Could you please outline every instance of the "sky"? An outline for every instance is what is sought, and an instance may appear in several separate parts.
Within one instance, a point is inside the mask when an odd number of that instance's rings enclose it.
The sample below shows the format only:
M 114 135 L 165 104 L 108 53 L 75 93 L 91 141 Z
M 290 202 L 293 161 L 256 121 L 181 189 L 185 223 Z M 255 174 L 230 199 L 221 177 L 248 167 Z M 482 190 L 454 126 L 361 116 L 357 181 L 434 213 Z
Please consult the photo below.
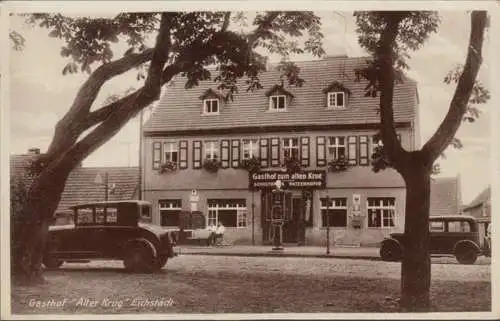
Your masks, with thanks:
M 63 76 L 61 71 L 66 62 L 59 54 L 62 43 L 58 40 L 47 37 L 47 30 L 28 27 L 18 18 L 11 20 L 11 27 L 22 33 L 26 40 L 26 47 L 21 52 L 10 51 L 10 154 L 24 154 L 29 148 L 38 147 L 43 153 L 50 144 L 55 124 L 69 108 L 79 88 L 86 78 L 84 74 L 69 75 Z M 414 53 L 409 61 L 410 69 L 407 74 L 418 82 L 420 102 L 419 108 L 421 141 L 425 142 L 435 131 L 448 109 L 454 86 L 444 84 L 442 80 L 448 71 L 465 60 L 470 21 L 469 14 L 461 11 L 440 11 L 441 23 L 438 33 L 432 35 L 423 48 Z M 463 203 L 469 202 L 490 183 L 490 141 L 492 109 L 489 103 L 478 107 L 483 111 L 480 117 L 475 123 L 463 123 L 457 135 L 465 145 L 460 151 L 450 148 L 446 151 L 446 159 L 440 159 L 442 177 L 460 175 Z M 83 162 L 83 166 L 137 166 L 139 153 L 139 120 L 136 118 L 131 121 L 112 139 Z M 356 26 L 351 12 L 322 11 L 317 13 L 322 19 L 322 31 L 325 35 L 324 47 L 328 55 L 345 54 L 352 57 L 366 55 L 357 42 Z M 131 87 L 139 88 L 140 84 L 136 81 L 134 71 L 121 76 L 104 85 L 94 107 L 99 107 L 108 95 L 122 92 Z M 490 41 L 486 38 L 484 57 L 479 78 L 488 88 L 490 71 L 488 46 Z M 311 56 L 304 55 L 295 57 L 298 60 L 310 60 Z M 119 57 L 124 48 L 118 46 L 115 56 Z

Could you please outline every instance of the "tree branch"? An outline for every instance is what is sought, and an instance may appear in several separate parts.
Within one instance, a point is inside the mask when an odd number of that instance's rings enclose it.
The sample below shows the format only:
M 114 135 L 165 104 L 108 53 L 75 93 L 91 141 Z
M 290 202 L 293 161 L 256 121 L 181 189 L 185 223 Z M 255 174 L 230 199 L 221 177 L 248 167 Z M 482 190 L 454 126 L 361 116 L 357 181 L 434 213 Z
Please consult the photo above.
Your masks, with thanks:
M 380 41 L 380 45 L 377 49 L 375 62 L 379 67 L 378 75 L 381 92 L 380 99 L 380 110 L 381 128 L 380 130 L 384 146 L 384 150 L 389 161 L 393 163 L 395 168 L 399 168 L 398 161 L 404 152 L 398 139 L 395 131 L 394 124 L 393 99 L 395 78 L 394 69 L 394 58 L 393 51 L 398 33 L 399 25 L 403 19 L 403 14 L 387 13 L 387 24 L 381 35 Z
M 69 110 L 61 120 L 59 120 L 55 127 L 54 137 L 50 145 L 46 156 L 49 159 L 60 151 L 66 149 L 74 143 L 82 133 L 80 124 L 80 119 L 84 118 L 89 111 L 99 92 L 103 85 L 110 79 L 124 73 L 137 66 L 152 59 L 153 53 L 153 49 L 148 49 L 141 53 L 137 54 L 131 54 L 117 60 L 101 66 L 93 72 L 80 88 Z
M 471 14 L 471 27 L 467 57 L 463 71 L 459 79 L 447 114 L 434 134 L 422 147 L 422 152 L 429 161 L 434 162 L 439 156 L 449 145 L 452 141 L 462 121 L 463 117 L 467 110 L 467 106 L 482 60 L 482 50 L 485 30 L 487 22 L 487 11 L 473 11 Z
M 231 12 L 229 11 L 224 13 L 224 19 L 223 24 L 221 28 L 222 33 L 223 32 L 227 31 L 228 28 L 230 23 Z

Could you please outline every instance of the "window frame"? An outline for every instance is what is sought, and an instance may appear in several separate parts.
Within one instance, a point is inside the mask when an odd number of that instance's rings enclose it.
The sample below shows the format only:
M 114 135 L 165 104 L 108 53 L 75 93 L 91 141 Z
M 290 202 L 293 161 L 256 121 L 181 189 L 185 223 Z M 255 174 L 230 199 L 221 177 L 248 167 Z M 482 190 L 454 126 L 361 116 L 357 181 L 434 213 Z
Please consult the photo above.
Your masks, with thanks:
M 204 160 L 208 159 L 215 160 L 220 160 L 220 154 L 221 150 L 220 149 L 220 145 L 218 140 L 207 140 L 203 142 L 203 158 Z M 207 152 L 210 151 L 210 157 L 207 157 Z M 210 144 L 211 148 L 209 149 L 207 148 L 207 144 Z M 216 153 L 213 152 L 215 151 Z
M 330 109 L 346 109 L 346 97 L 345 92 L 341 91 L 331 91 L 327 93 L 327 108 Z M 337 103 L 338 98 L 336 97 L 340 95 L 342 96 L 343 104 L 344 105 L 339 106 Z M 335 97 L 334 100 L 335 104 L 331 104 L 331 97 L 333 96 Z
M 368 197 L 366 201 L 367 217 L 368 222 L 367 223 L 367 227 L 373 229 L 389 229 L 397 227 L 396 214 L 396 197 Z M 380 221 L 380 226 L 371 226 L 370 217 L 370 210 L 381 210 Z M 385 226 L 384 221 L 385 216 L 387 213 L 392 215 L 393 226 Z M 370 205 L 370 200 L 378 200 L 378 204 L 374 205 Z M 386 205 L 383 204 L 384 200 L 392 201 L 392 204 Z
M 159 200 L 158 201 L 158 211 L 160 220 L 159 224 L 163 227 L 164 226 L 174 226 L 172 225 L 163 225 L 163 218 L 162 211 L 173 212 L 177 212 L 178 216 L 182 210 L 182 199 L 161 199 Z M 167 204 L 170 206 L 162 206 L 162 202 L 163 204 Z
M 248 209 L 246 203 L 246 199 L 242 199 L 245 203 L 243 207 L 239 203 L 228 205 L 226 204 L 225 206 L 220 203 L 214 202 L 215 204 L 211 204 L 211 198 L 207 202 L 207 226 L 212 224 L 216 227 L 219 222 L 219 212 L 227 210 L 228 211 L 236 211 L 236 226 L 230 226 L 224 225 L 225 227 L 234 228 L 248 228 Z M 233 200 L 232 198 L 227 200 Z
M 213 115 L 220 114 L 220 104 L 219 99 L 215 98 L 205 98 L 207 99 L 203 99 L 203 114 L 206 115 Z M 213 108 L 213 103 L 216 102 L 217 107 L 217 111 L 214 111 L 208 109 L 214 109 Z M 210 108 L 209 107 L 210 104 Z
M 339 159 L 339 155 L 338 154 L 339 148 L 343 148 L 344 152 L 343 155 L 345 160 L 349 159 L 348 158 L 347 151 L 348 146 L 347 141 L 347 137 L 345 136 L 327 136 L 326 139 L 326 150 L 325 148 L 327 162 Z M 330 148 L 334 148 L 335 150 L 336 157 L 332 157 L 330 153 Z M 335 141 L 335 144 L 331 144 L 331 141 L 332 137 Z M 338 140 L 343 139 L 343 145 L 340 144 Z
M 163 143 L 162 156 L 162 163 L 166 163 L 168 161 L 173 162 L 177 164 L 179 164 L 180 160 L 179 142 L 175 141 L 166 141 Z M 172 153 L 176 152 L 176 156 L 177 160 L 174 162 L 172 159 Z M 170 153 L 170 159 L 167 159 L 167 153 Z M 166 147 L 170 147 L 169 151 Z
M 280 94 L 278 95 L 273 95 L 269 96 L 269 110 L 272 111 L 279 112 L 286 111 L 287 109 L 287 99 L 286 95 Z M 281 97 L 283 100 L 283 108 L 279 108 L 279 101 Z M 273 99 L 276 99 L 276 109 L 274 106 Z
M 323 221 L 323 217 L 324 217 L 323 211 L 327 211 L 340 210 L 345 211 L 345 225 L 330 225 L 330 227 L 340 228 L 347 227 L 348 225 L 348 214 L 347 197 L 334 197 L 329 199 L 333 202 L 331 202 L 331 205 L 327 207 L 324 203 L 325 202 L 326 203 L 327 198 L 323 197 L 324 198 L 320 198 L 320 213 L 322 220 L 322 227 L 324 228 L 328 227 L 327 222 Z M 334 213 L 330 214 L 327 213 L 325 214 L 329 216 L 333 214 Z M 341 204 L 344 203 L 343 205 Z
M 242 139 L 242 152 L 241 159 L 243 160 L 247 159 L 251 159 L 252 157 L 259 158 L 259 154 L 260 144 L 259 139 L 255 138 L 244 138 L 246 139 Z M 248 157 L 244 157 L 246 152 L 248 152 Z
M 296 149 L 297 153 L 296 161 L 300 161 L 301 159 L 301 152 L 300 141 L 300 137 L 286 137 L 281 139 L 281 144 L 280 158 L 281 162 L 284 162 L 285 158 L 285 152 L 288 150 L 290 152 L 290 156 L 292 156 L 292 149 Z M 297 143 L 294 147 L 293 142 L 295 139 Z M 286 140 L 287 141 L 291 142 L 289 144 L 285 144 Z

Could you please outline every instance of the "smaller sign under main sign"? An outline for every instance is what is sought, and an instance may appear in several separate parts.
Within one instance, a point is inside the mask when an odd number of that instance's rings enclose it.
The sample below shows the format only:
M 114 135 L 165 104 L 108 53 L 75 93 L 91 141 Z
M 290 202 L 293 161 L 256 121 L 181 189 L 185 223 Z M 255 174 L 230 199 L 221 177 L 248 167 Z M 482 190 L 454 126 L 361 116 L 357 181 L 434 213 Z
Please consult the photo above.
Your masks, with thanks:
M 262 171 L 251 173 L 249 175 L 249 189 L 273 189 L 277 180 L 282 181 L 282 189 L 324 189 L 326 185 L 326 171 L 316 170 L 312 170 L 310 171 L 303 171 L 290 173 L 281 171 Z

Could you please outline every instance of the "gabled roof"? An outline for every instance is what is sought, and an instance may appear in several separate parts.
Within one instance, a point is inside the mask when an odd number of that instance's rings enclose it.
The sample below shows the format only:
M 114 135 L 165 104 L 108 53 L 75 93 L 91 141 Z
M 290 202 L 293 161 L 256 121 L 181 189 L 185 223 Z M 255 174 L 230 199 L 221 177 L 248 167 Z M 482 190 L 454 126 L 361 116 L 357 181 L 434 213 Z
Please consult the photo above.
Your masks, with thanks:
M 469 210 L 480 206 L 489 202 L 490 202 L 491 196 L 491 187 L 489 186 L 483 190 L 480 194 L 467 205 L 463 208 L 464 212 Z
M 105 190 L 103 185 L 97 185 L 95 181 L 98 172 L 103 179 L 106 172 L 108 173 L 108 183 L 115 185 L 114 191 L 109 190 L 108 201 L 116 201 L 134 199 L 138 198 L 139 178 L 139 167 L 79 167 L 72 171 L 66 183 L 58 208 L 55 212 L 63 212 L 68 211 L 70 206 L 85 203 L 104 201 L 105 195 Z M 22 176 L 26 171 L 26 167 L 31 159 L 36 155 L 11 155 L 10 160 L 11 177 L 21 177 L 29 186 L 31 180 L 27 175 Z
M 247 91 L 244 78 L 239 83 L 239 91 L 234 94 L 234 100 L 228 102 L 217 117 L 204 117 L 200 111 L 199 104 L 199 97 L 208 89 L 216 84 L 210 80 L 200 82 L 199 86 L 189 89 L 185 89 L 184 85 L 187 78 L 179 76 L 167 87 L 154 112 L 144 126 L 144 132 L 179 131 L 245 128 L 252 124 L 267 127 L 286 125 L 329 125 L 378 124 L 380 120 L 378 112 L 379 98 L 365 97 L 366 81 L 356 82 L 355 69 L 365 67 L 369 58 L 363 57 L 354 58 L 336 57 L 320 60 L 295 62 L 300 69 L 300 77 L 306 80 L 301 88 L 285 84 L 285 89 L 295 96 L 294 100 L 287 107 L 287 111 L 278 114 L 270 112 L 266 112 L 269 106 L 269 98 L 264 94 L 274 86 L 280 77 L 280 72 L 273 66 L 259 76 L 263 88 L 253 91 Z M 394 105 L 394 116 L 395 122 L 410 122 L 415 118 L 417 102 L 417 87 L 416 82 L 408 78 L 402 83 L 395 84 Z M 326 95 L 321 91 L 336 80 L 352 91 L 347 108 L 342 110 L 330 110 L 326 108 Z
M 430 215 L 435 216 L 457 215 L 460 213 L 461 195 L 459 176 L 455 177 L 440 177 L 436 178 L 431 181 L 430 206 Z

